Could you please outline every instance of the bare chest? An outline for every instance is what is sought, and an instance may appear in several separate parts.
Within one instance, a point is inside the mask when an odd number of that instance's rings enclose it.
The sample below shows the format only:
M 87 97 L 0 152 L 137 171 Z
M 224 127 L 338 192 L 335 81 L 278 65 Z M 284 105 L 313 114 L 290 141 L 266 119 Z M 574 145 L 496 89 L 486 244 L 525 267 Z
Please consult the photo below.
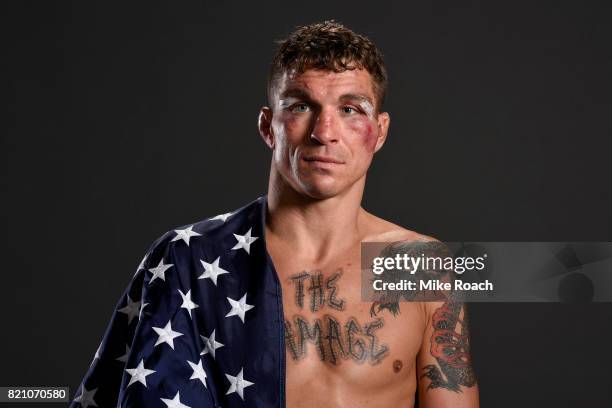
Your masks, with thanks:
M 270 251 L 281 282 L 283 297 L 288 394 L 304 386 L 311 390 L 314 381 L 321 390 L 330 387 L 337 389 L 341 383 L 353 392 L 386 389 L 402 389 L 404 393 L 417 383 L 414 371 L 416 356 L 422 341 L 423 321 L 415 304 L 401 303 L 398 315 L 387 311 L 376 311 L 371 302 L 361 300 L 360 254 L 358 249 L 323 265 L 315 265 L 304 260 L 300 261 Z

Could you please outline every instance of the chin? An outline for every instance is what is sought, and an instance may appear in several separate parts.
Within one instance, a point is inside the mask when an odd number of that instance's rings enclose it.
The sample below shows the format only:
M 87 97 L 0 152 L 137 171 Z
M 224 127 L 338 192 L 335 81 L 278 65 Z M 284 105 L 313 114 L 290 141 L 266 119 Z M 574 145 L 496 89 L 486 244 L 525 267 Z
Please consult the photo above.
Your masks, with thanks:
M 312 198 L 317 199 L 326 199 L 334 197 L 338 195 L 342 192 L 342 188 L 334 183 L 301 183 L 302 191 L 307 195 Z

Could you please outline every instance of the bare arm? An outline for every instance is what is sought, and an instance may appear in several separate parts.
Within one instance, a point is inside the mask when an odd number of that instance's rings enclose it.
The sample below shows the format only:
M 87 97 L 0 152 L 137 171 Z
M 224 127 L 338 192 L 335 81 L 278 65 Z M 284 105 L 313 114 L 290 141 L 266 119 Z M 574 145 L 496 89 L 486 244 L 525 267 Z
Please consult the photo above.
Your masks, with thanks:
M 444 302 L 426 302 L 427 324 L 417 361 L 418 391 L 419 406 L 423 408 L 443 408 L 447 407 L 460 408 L 479 408 L 478 384 L 472 367 L 469 341 L 468 322 L 465 305 L 460 302 L 446 301 Z

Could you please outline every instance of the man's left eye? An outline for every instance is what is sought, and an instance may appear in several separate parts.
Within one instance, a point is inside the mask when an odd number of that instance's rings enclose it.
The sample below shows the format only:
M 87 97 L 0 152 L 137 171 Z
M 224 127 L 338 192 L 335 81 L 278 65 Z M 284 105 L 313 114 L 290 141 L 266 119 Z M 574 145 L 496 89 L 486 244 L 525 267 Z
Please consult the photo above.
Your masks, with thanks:
M 351 106 L 344 106 L 342 109 L 344 113 L 350 114 L 359 113 L 359 111 L 355 108 Z

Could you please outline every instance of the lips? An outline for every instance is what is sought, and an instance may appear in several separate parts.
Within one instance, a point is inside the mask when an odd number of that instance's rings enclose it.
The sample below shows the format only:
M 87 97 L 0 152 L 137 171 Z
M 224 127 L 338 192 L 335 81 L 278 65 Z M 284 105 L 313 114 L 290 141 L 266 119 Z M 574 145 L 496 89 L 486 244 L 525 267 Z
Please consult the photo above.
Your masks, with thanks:
M 303 159 L 308 162 L 317 162 L 335 164 L 343 164 L 343 162 L 337 159 L 330 157 L 323 156 L 317 155 L 311 155 L 307 156 L 304 156 Z

